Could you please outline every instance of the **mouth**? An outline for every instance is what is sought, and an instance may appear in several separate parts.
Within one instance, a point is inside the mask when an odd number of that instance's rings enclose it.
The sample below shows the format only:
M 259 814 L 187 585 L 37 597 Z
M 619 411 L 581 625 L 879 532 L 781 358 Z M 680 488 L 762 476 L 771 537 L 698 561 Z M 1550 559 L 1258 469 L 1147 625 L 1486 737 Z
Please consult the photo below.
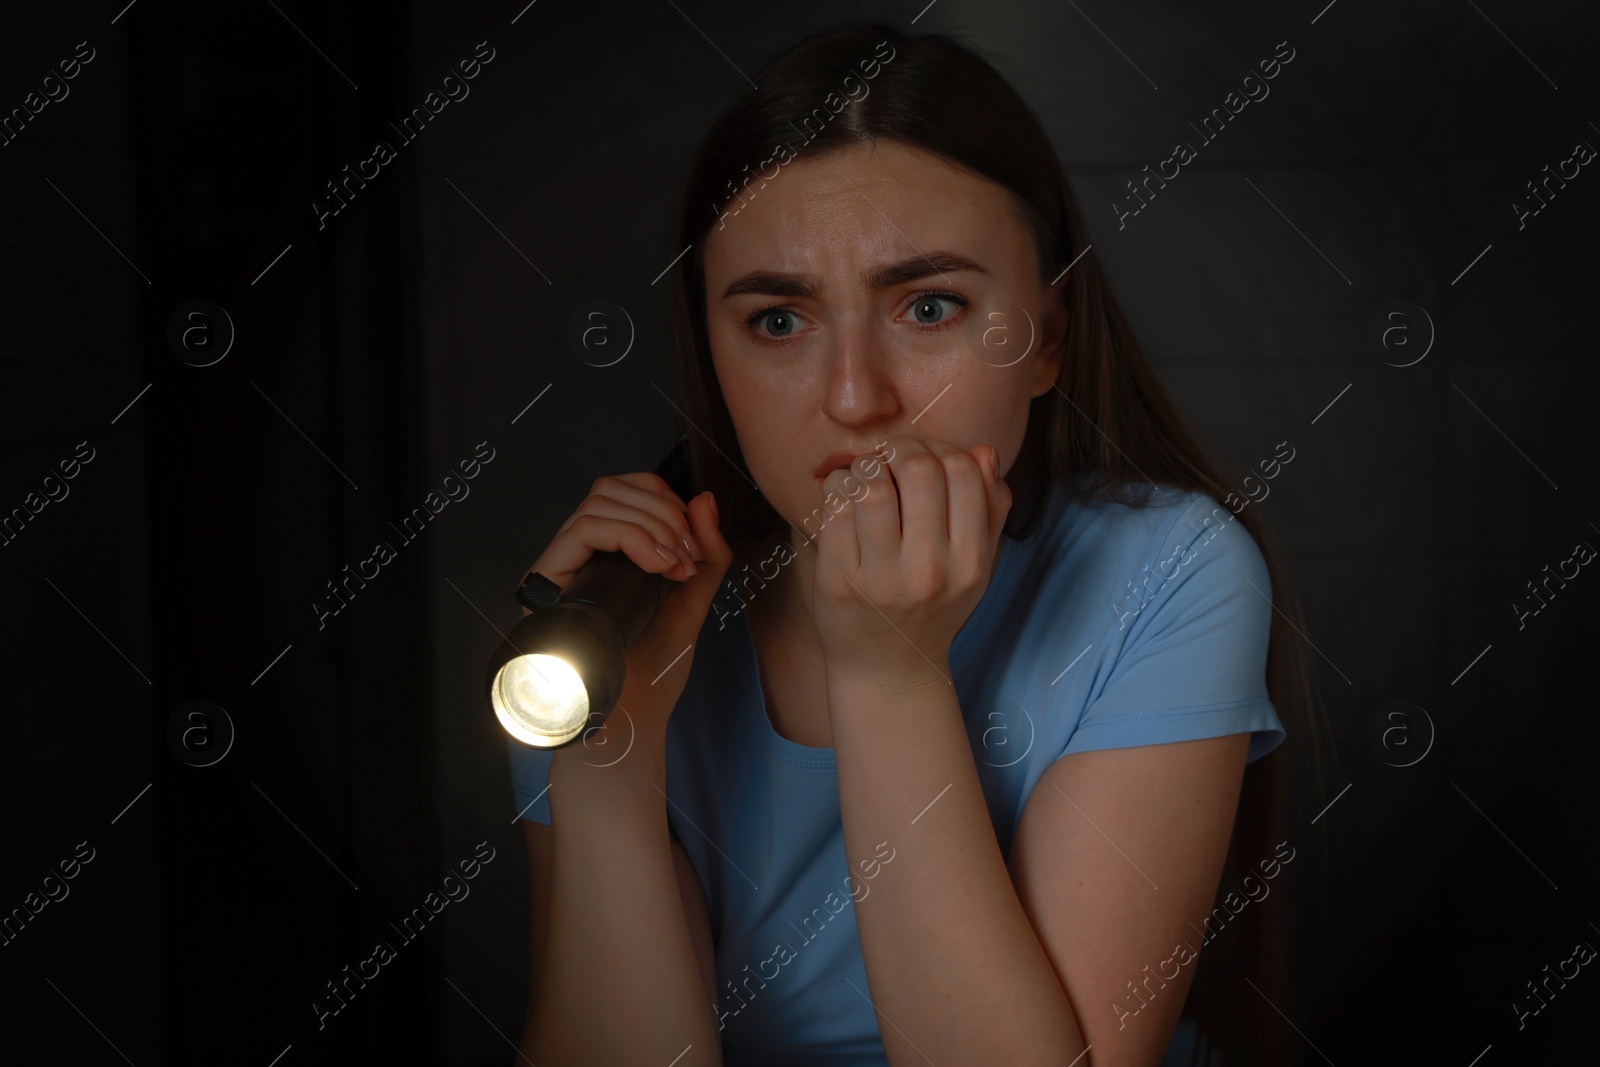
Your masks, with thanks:
M 833 471 L 839 469 L 849 469 L 857 455 L 868 453 L 862 452 L 839 451 L 828 455 L 816 469 L 815 476 L 819 481 L 824 479 Z

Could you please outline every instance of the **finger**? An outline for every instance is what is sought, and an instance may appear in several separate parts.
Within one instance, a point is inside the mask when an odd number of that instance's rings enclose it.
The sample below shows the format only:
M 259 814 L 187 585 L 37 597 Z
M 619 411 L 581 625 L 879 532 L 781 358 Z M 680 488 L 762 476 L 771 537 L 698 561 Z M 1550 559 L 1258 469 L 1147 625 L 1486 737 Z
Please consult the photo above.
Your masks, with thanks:
M 946 522 L 947 492 L 944 464 L 922 440 L 903 435 L 890 439 L 896 452 L 889 465 L 897 487 L 900 516 L 900 545 L 901 567 L 911 565 L 919 568 L 941 566 L 949 551 L 948 527 Z
M 984 460 L 974 456 L 985 456 L 982 445 L 969 452 L 946 442 L 928 441 L 928 446 L 944 465 L 947 491 L 947 518 L 949 550 L 952 559 L 986 559 L 990 548 L 988 537 L 990 526 L 990 490 L 988 468 Z
M 716 510 L 710 492 L 704 492 L 690 500 L 688 514 L 692 530 L 705 552 L 697 573 L 669 589 L 652 623 L 640 637 L 639 662 L 659 664 L 661 670 L 697 639 L 718 589 L 733 557 L 732 549 L 723 538 L 717 524 Z M 674 671 L 684 669 L 686 663 L 692 661 L 692 655 L 672 667 Z
M 823 513 L 828 516 L 818 539 L 818 565 L 826 558 L 828 567 L 837 569 L 848 576 L 861 572 L 863 559 L 859 542 L 859 527 L 856 514 L 856 503 L 870 491 L 851 468 L 830 471 L 823 483 L 824 498 Z
M 666 542 L 669 548 L 683 542 L 692 559 L 699 559 L 699 546 L 695 543 L 684 511 L 676 502 L 676 496 L 664 496 L 636 481 L 656 476 L 641 474 L 602 477 L 595 482 L 586 501 L 599 497 L 616 501 L 652 515 L 676 532 Z M 564 531 L 572 521 L 570 516 L 567 524 L 562 527 Z
M 574 520 L 566 536 L 557 536 L 529 572 L 537 571 L 564 591 L 578 570 L 586 564 L 596 551 L 614 551 L 623 553 L 643 570 L 680 579 L 686 573 L 678 556 L 667 557 L 657 550 L 660 546 L 654 535 L 636 522 L 583 513 Z
M 686 502 L 674 492 L 669 484 L 660 476 L 652 472 L 635 472 L 614 476 L 638 488 L 661 495 L 678 506 L 680 510 L 686 510 L 687 506 Z
M 634 522 L 648 529 L 657 542 L 677 559 L 693 558 L 686 547 L 686 536 L 689 531 L 687 519 L 682 517 L 681 527 L 670 525 L 657 515 L 605 496 L 592 496 L 587 499 L 573 518 L 585 514 L 601 517 Z M 640 490 L 629 490 L 636 493 Z
M 858 549 L 856 571 L 886 573 L 898 567 L 902 548 L 901 539 L 902 521 L 897 489 L 888 463 L 897 455 L 892 442 L 886 442 L 879 452 L 858 455 L 849 468 L 860 484 L 850 508 L 854 511 L 853 524 Z M 910 440 L 898 437 L 895 441 Z
M 595 482 L 596 487 L 605 481 L 612 480 L 621 482 L 638 489 L 662 497 L 677 507 L 681 514 L 686 508 L 686 503 L 673 491 L 668 483 L 658 475 L 650 472 L 633 472 L 607 476 Z
M 645 473 L 626 474 L 600 477 L 591 487 L 589 496 L 609 497 L 653 514 L 679 531 L 674 541 L 689 535 L 687 520 L 684 516 L 684 506 L 659 477 Z M 572 522 L 570 516 L 563 529 Z

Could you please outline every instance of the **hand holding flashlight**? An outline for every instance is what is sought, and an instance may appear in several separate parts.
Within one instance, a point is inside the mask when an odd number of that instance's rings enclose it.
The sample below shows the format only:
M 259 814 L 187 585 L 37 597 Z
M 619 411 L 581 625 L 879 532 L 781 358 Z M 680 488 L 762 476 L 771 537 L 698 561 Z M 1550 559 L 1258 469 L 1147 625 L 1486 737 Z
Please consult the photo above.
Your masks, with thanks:
M 701 493 L 685 505 L 660 476 L 646 472 L 601 478 L 530 569 L 565 593 L 597 553 L 614 553 L 607 562 L 625 559 L 642 571 L 672 580 L 652 615 L 627 645 L 625 674 L 620 692 L 609 690 L 646 743 L 664 749 L 666 722 L 686 682 L 695 643 L 714 596 L 732 558 L 732 550 L 719 532 L 717 511 L 710 493 Z M 564 665 L 539 656 L 522 675 L 532 692 L 559 692 Z M 602 707 L 609 709 L 609 699 L 601 695 Z
M 703 558 L 687 517 L 687 504 L 655 473 L 639 472 L 597 479 L 588 496 L 560 528 L 554 538 L 530 568 L 565 590 L 572 578 L 596 551 L 622 551 L 643 570 L 680 581 L 695 574 L 694 561 Z

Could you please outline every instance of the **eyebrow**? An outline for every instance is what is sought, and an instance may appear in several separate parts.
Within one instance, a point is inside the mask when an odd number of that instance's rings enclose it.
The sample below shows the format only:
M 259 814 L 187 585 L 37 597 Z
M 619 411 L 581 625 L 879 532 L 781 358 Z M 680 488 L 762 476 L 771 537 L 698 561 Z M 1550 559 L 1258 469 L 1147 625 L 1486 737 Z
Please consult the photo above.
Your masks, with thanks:
M 925 253 L 864 271 L 862 280 L 871 290 L 882 290 L 936 274 L 943 276 L 945 272 L 966 271 L 989 273 L 984 266 L 961 254 L 947 251 Z M 826 288 L 819 279 L 810 274 L 758 270 L 746 274 L 732 282 L 723 294 L 724 298 L 745 294 L 800 298 L 817 296 Z

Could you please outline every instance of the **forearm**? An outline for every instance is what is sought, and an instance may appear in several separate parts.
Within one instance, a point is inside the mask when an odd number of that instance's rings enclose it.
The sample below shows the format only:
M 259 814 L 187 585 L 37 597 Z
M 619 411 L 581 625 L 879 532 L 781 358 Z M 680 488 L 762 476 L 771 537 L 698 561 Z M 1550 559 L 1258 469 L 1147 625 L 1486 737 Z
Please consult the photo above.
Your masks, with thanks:
M 664 758 L 636 749 L 612 767 L 591 767 L 592 753 L 579 745 L 557 751 L 549 774 L 553 837 L 553 870 L 548 937 L 528 1056 L 541 1067 L 565 1064 L 669 1063 L 692 1046 L 677 1064 L 721 1064 L 720 1041 L 703 988 L 675 874 L 666 817 Z
M 829 672 L 828 692 L 846 850 L 853 863 L 886 840 L 895 850 L 893 862 L 882 867 L 857 905 L 857 922 L 873 999 L 890 1062 L 923 1064 L 925 1055 L 940 1063 L 1067 1064 L 1084 1049 L 1068 999 L 1018 899 L 994 833 L 953 688 L 940 679 L 912 688 Z

